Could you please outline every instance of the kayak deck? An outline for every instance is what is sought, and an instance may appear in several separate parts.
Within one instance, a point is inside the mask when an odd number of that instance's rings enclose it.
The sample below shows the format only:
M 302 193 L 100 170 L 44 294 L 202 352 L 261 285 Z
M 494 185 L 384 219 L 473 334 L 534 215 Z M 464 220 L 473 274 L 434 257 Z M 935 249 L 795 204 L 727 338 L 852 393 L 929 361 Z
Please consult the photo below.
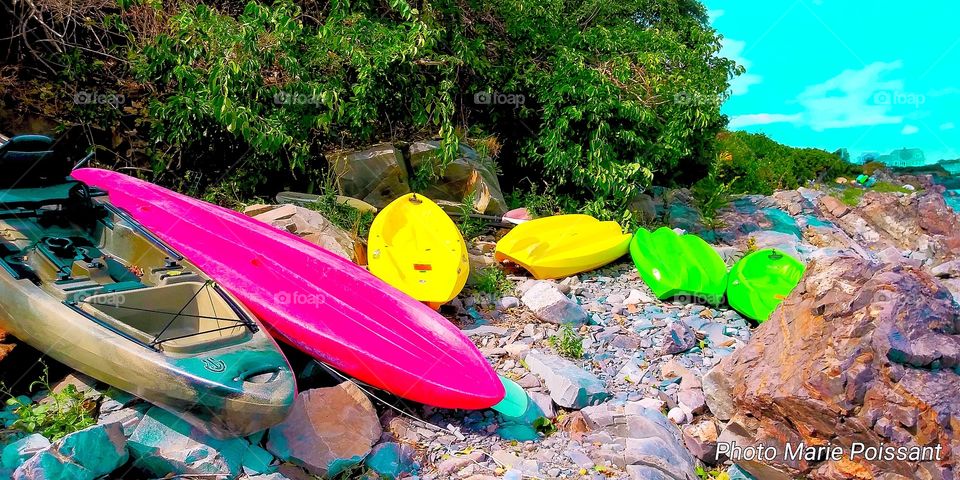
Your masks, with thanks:
M 537 279 L 558 279 L 595 269 L 612 262 L 626 254 L 631 236 L 623 233 L 619 224 L 611 221 L 602 222 L 588 215 L 571 214 L 546 217 L 525 222 L 515 227 L 496 244 L 494 259 L 500 262 L 508 260 L 525 268 Z

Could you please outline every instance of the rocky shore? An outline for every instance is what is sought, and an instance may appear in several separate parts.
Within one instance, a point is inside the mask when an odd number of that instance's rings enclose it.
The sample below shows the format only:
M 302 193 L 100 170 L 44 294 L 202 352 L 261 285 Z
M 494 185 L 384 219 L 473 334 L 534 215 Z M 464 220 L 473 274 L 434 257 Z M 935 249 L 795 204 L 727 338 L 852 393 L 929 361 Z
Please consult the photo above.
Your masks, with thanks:
M 729 308 L 654 299 L 628 258 L 599 270 L 557 281 L 534 281 L 519 273 L 506 277 L 504 292 L 481 292 L 472 286 L 442 311 L 476 343 L 498 372 L 522 385 L 533 402 L 524 418 L 505 418 L 491 411 L 451 411 L 406 404 L 348 382 L 331 381 L 321 368 L 309 364 L 300 380 L 323 378 L 326 386 L 301 389 L 293 414 L 281 425 L 248 438 L 221 441 L 198 433 L 164 411 L 75 374 L 62 381 L 78 386 L 93 407 L 97 424 L 53 442 L 35 433 L 7 443 L 0 472 L 18 479 L 52 478 L 69 471 L 76 478 L 162 478 L 170 474 L 199 478 L 407 478 L 439 479 L 604 478 L 691 480 L 699 478 L 760 479 L 953 479 L 960 475 L 960 313 L 960 216 L 946 205 L 942 189 L 923 176 L 896 179 L 913 193 L 865 193 L 856 206 L 842 202 L 828 186 L 738 198 L 721 216 L 723 228 L 707 232 L 682 199 L 665 206 L 658 195 L 640 201 L 655 216 L 670 208 L 674 225 L 709 238 L 730 265 L 750 249 L 776 247 L 808 263 L 806 277 L 768 321 L 757 327 Z M 870 458 L 850 454 L 857 447 L 938 448 L 938 458 Z M 493 236 L 470 242 L 474 269 L 492 264 Z M 824 447 L 810 455 L 792 459 L 782 453 L 799 444 Z M 744 451 L 771 448 L 774 455 L 748 458 Z M 297 223 L 274 212 L 273 222 Z M 354 250 L 337 238 L 345 256 Z M 310 215 L 299 208 L 289 215 Z

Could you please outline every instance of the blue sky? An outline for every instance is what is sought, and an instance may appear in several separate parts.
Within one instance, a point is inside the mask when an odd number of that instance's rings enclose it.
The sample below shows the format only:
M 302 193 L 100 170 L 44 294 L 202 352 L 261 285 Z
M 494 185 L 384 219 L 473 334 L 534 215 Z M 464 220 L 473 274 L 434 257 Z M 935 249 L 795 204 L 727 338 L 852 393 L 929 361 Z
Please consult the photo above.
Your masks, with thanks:
M 762 132 L 783 143 L 800 147 L 817 147 L 832 151 L 845 146 L 855 158 L 864 151 L 886 153 L 900 147 L 924 148 L 929 161 L 960 156 L 960 31 L 957 27 L 958 4 L 943 0 L 853 2 L 840 0 L 769 0 L 762 2 L 735 0 L 705 0 L 713 25 L 725 39 L 722 54 L 748 68 L 746 73 L 732 82 L 731 96 L 722 109 L 731 118 L 730 129 Z

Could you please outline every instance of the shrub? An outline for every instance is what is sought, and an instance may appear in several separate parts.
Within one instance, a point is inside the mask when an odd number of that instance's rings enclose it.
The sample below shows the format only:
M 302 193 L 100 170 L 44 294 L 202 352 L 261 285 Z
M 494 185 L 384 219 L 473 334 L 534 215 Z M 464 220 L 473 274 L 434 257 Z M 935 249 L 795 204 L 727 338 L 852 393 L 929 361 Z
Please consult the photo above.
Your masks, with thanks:
M 512 283 L 508 280 L 504 271 L 499 266 L 493 265 L 482 269 L 478 273 L 477 280 L 475 286 L 476 290 L 485 293 L 502 296 L 511 292 L 513 288 Z
M 52 441 L 95 424 L 93 413 L 96 403 L 89 400 L 71 384 L 54 393 L 49 382 L 49 368 L 45 363 L 43 373 L 39 379 L 31 383 L 29 387 L 30 392 L 37 387 L 50 393 L 44 401 L 36 402 L 25 396 L 13 396 L 5 386 L 0 385 L 0 391 L 9 397 L 6 401 L 6 407 L 16 418 L 10 427 L 25 433 L 39 433 Z

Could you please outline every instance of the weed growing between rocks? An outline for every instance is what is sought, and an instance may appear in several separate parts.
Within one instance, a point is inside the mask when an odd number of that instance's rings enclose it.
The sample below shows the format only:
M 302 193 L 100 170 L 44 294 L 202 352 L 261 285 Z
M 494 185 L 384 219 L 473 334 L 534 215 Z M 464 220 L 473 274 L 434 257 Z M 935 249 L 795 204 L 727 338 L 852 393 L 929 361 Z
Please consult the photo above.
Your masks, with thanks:
M 83 393 L 77 390 L 76 386 L 71 384 L 54 393 L 49 381 L 49 367 L 44 363 L 44 371 L 41 377 L 30 384 L 29 390 L 33 391 L 36 386 L 41 390 L 51 392 L 43 401 L 35 402 L 25 395 L 13 396 L 5 384 L 0 384 L 0 393 L 9 398 L 5 402 L 6 408 L 0 414 L 5 426 L 27 434 L 38 433 L 51 440 L 55 441 L 69 434 L 96 424 L 93 415 L 96 403 L 87 399 Z
M 458 227 L 463 237 L 466 241 L 472 240 L 485 232 L 486 226 L 482 220 L 472 217 L 475 212 L 474 207 L 476 199 L 476 191 L 473 191 L 464 198 L 459 207 L 460 219 Z
M 495 265 L 489 266 L 480 270 L 475 287 L 477 291 L 494 295 L 501 296 L 508 294 L 512 291 L 513 287 L 512 283 L 508 280 L 505 272 L 499 267 Z
M 564 325 L 558 330 L 558 334 L 549 337 L 548 341 L 549 345 L 557 351 L 562 356 L 573 359 L 579 359 L 583 357 L 583 338 L 569 325 Z
M 324 188 L 320 197 L 316 202 L 306 205 L 306 207 L 318 212 L 335 225 L 347 231 L 353 233 L 360 238 L 367 238 L 369 230 L 375 216 L 373 212 L 363 212 L 347 204 L 338 201 L 336 193 L 331 184 Z

